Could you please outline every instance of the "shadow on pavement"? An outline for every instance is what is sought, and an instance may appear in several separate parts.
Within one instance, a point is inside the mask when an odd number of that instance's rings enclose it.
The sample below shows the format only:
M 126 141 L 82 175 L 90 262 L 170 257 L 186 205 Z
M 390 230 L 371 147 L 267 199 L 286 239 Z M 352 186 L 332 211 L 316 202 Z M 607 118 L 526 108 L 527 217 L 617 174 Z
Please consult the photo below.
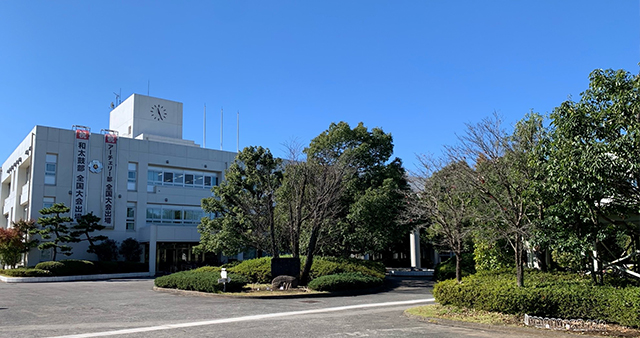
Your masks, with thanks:
M 385 288 L 388 290 L 413 289 L 418 290 L 427 288 L 431 289 L 435 283 L 431 277 L 413 277 L 391 276 L 387 276 L 385 279 Z

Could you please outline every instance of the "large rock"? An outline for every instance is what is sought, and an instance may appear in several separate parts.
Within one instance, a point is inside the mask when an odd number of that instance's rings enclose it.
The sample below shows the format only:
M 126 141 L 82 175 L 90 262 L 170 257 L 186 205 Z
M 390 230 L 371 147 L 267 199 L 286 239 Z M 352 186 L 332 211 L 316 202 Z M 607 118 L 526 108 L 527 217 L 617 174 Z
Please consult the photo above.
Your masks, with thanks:
M 284 275 L 282 275 L 275 277 L 272 281 L 272 289 L 275 290 L 279 290 L 282 288 L 283 290 L 287 290 L 291 288 L 296 288 L 298 285 L 298 280 L 296 277 Z

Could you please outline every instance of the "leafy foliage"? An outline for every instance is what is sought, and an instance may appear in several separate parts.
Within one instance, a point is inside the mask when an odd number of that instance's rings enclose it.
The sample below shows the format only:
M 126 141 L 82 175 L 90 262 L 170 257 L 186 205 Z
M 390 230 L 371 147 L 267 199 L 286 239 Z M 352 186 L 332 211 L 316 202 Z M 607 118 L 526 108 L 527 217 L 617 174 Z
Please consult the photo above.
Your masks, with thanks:
M 33 268 L 16 268 L 12 269 L 0 270 L 0 275 L 11 277 L 47 277 L 52 275 L 50 271 Z
M 28 238 L 29 232 L 35 229 L 35 222 L 21 220 L 16 223 L 13 223 L 13 228 L 0 228 L 0 263 L 11 267 L 15 267 L 21 261 L 23 254 L 27 253 L 31 248 L 37 245 L 37 240 Z
M 357 273 L 345 273 L 322 276 L 311 281 L 308 285 L 310 289 L 318 291 L 339 291 L 356 290 L 372 288 L 382 286 L 383 282 L 382 278 L 375 277 L 355 272 Z
M 154 284 L 156 287 L 205 292 L 215 293 L 219 293 L 223 291 L 224 285 L 217 282 L 220 277 L 220 273 L 216 271 L 208 271 L 205 269 L 192 270 L 179 272 L 169 275 L 156 278 Z M 226 288 L 227 292 L 236 292 L 241 291 L 244 286 L 248 283 L 246 277 L 237 274 L 229 273 L 230 282 L 226 284 Z
M 133 238 L 124 239 L 120 245 L 119 253 L 124 257 L 125 261 L 132 262 L 140 262 L 140 257 L 142 253 L 142 248 L 139 242 Z
M 552 245 L 562 255 L 568 248 L 575 252 L 586 252 L 596 262 L 593 269 L 604 260 L 612 260 L 630 252 L 631 246 L 616 248 L 605 242 L 622 233 L 630 237 L 635 250 L 640 250 L 640 227 L 633 217 L 638 215 L 640 208 L 640 121 L 638 114 L 640 107 L 640 77 L 621 70 L 599 70 L 592 71 L 588 89 L 582 93 L 580 101 L 576 102 L 570 100 L 562 103 L 551 115 L 552 127 L 551 140 L 545 150 L 548 160 L 545 164 L 549 175 L 545 188 L 555 200 L 550 210 L 550 220 L 547 234 Z M 570 261 L 577 261 L 575 256 Z
M 52 261 L 42 262 L 37 264 L 34 268 L 49 271 L 54 276 L 86 275 L 98 273 L 98 269 L 92 261 L 68 259 L 70 260 Z
M 264 257 L 260 258 L 242 261 L 237 265 L 228 269 L 228 272 L 237 274 L 242 275 L 248 279 L 252 283 L 270 283 L 273 278 L 271 275 L 271 257 Z
M 75 224 L 72 228 L 71 236 L 75 238 L 77 242 L 78 241 L 85 240 L 89 243 L 89 247 L 87 252 L 92 253 L 97 253 L 96 250 L 97 242 L 104 241 L 108 239 L 108 237 L 104 235 L 93 235 L 94 231 L 99 231 L 105 229 L 105 226 L 98 223 L 102 220 L 91 212 L 90 213 L 83 215 L 76 219 L 77 224 Z
M 41 217 L 37 221 L 41 228 L 32 230 L 31 233 L 40 235 L 42 240 L 38 246 L 38 250 L 45 250 L 52 249 L 53 254 L 51 258 L 55 261 L 59 252 L 67 256 L 72 255 L 72 247 L 67 244 L 79 241 L 76 237 L 72 235 L 71 230 L 68 225 L 72 220 L 69 216 L 60 216 L 67 213 L 71 210 L 62 203 L 57 203 L 50 207 L 40 210 Z
M 218 186 L 213 187 L 214 197 L 207 198 L 202 200 L 202 206 L 205 211 L 216 215 L 214 219 L 203 218 L 198 228 L 201 235 L 200 245 L 196 249 L 213 252 L 222 252 L 228 255 L 232 255 L 249 247 L 270 252 L 273 256 L 278 257 L 279 253 L 275 223 L 275 207 L 276 191 L 282 182 L 281 160 L 273 157 L 269 150 L 261 147 L 245 147 L 237 156 L 235 160 L 225 172 L 225 180 Z
M 118 251 L 119 253 L 118 245 L 116 241 L 111 239 L 106 239 L 93 247 L 93 252 L 98 256 L 98 260 L 107 262 L 112 261 L 116 261 L 118 258 Z
M 349 258 L 329 257 L 317 257 L 314 261 L 310 273 L 310 281 L 323 276 L 324 276 L 350 272 L 355 273 L 360 273 L 378 278 L 384 278 L 386 270 L 382 263 Z
M 504 270 L 500 272 L 480 273 L 463 278 L 462 284 L 449 280 L 437 283 L 434 288 L 434 295 L 439 303 L 444 305 L 448 304 L 488 311 L 495 311 L 512 314 L 526 314 L 548 317 L 572 319 L 578 318 L 600 320 L 630 326 L 640 326 L 640 319 L 637 315 L 640 311 L 640 288 L 636 287 L 617 288 L 610 286 L 597 286 L 588 278 L 574 274 L 562 273 L 553 274 L 534 271 L 530 271 L 526 288 L 518 288 L 510 276 L 512 272 Z
M 456 264 L 456 257 L 452 257 L 442 262 L 438 263 L 434 269 L 434 280 L 439 281 L 449 279 L 457 279 Z M 476 273 L 474 257 L 471 253 L 461 254 L 460 274 L 462 277 L 470 275 Z

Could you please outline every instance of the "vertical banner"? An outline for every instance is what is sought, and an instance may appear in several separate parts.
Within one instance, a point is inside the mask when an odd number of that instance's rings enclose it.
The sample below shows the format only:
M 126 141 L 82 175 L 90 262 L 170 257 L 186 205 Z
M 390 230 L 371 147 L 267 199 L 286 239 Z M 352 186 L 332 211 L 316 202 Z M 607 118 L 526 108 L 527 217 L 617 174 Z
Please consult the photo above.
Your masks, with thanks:
M 103 185 L 103 225 L 109 227 L 114 227 L 114 192 L 116 185 L 117 142 L 118 136 L 113 133 L 108 133 L 104 135 L 104 161 L 105 165 Z
M 72 214 L 74 219 L 78 219 L 82 215 L 86 214 L 86 197 L 87 183 L 88 160 L 90 129 L 75 129 L 74 155 L 72 207 Z

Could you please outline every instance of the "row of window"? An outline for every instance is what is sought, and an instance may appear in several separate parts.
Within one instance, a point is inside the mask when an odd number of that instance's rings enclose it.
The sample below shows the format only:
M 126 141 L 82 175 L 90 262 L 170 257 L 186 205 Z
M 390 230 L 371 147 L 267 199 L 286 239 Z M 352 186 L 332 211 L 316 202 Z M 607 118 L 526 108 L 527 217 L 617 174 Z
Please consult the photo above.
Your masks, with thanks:
M 147 178 L 148 191 L 152 192 L 155 185 L 190 187 L 206 189 L 210 189 L 219 183 L 217 174 L 213 173 L 198 172 L 181 170 L 170 169 L 149 167 Z M 57 154 L 46 154 L 45 173 L 44 183 L 47 185 L 56 185 Z M 137 163 L 128 162 L 127 187 L 128 191 L 135 191 L 137 186 Z
M 150 167 L 148 171 L 147 180 L 148 191 L 153 192 L 153 186 L 159 185 L 168 186 L 190 187 L 206 189 L 211 189 L 213 186 L 218 185 L 218 179 L 217 174 L 213 173 L 198 172 L 160 168 L 154 168 Z
M 201 209 L 197 207 L 177 206 L 155 205 L 148 205 L 146 212 L 146 223 L 167 224 L 196 225 L 199 224 L 201 219 L 206 216 L 212 218 L 212 214 L 206 213 Z M 135 231 L 135 225 L 136 203 L 130 201 L 127 205 L 125 224 L 126 224 L 126 230 L 131 231 Z M 53 206 L 55 203 L 55 197 L 43 197 L 43 208 L 47 208 Z
M 160 205 L 148 205 L 146 213 L 146 219 L 147 223 L 194 225 L 199 224 L 201 219 L 206 216 L 211 217 L 211 215 L 204 212 L 201 208 L 195 207 L 172 206 Z

